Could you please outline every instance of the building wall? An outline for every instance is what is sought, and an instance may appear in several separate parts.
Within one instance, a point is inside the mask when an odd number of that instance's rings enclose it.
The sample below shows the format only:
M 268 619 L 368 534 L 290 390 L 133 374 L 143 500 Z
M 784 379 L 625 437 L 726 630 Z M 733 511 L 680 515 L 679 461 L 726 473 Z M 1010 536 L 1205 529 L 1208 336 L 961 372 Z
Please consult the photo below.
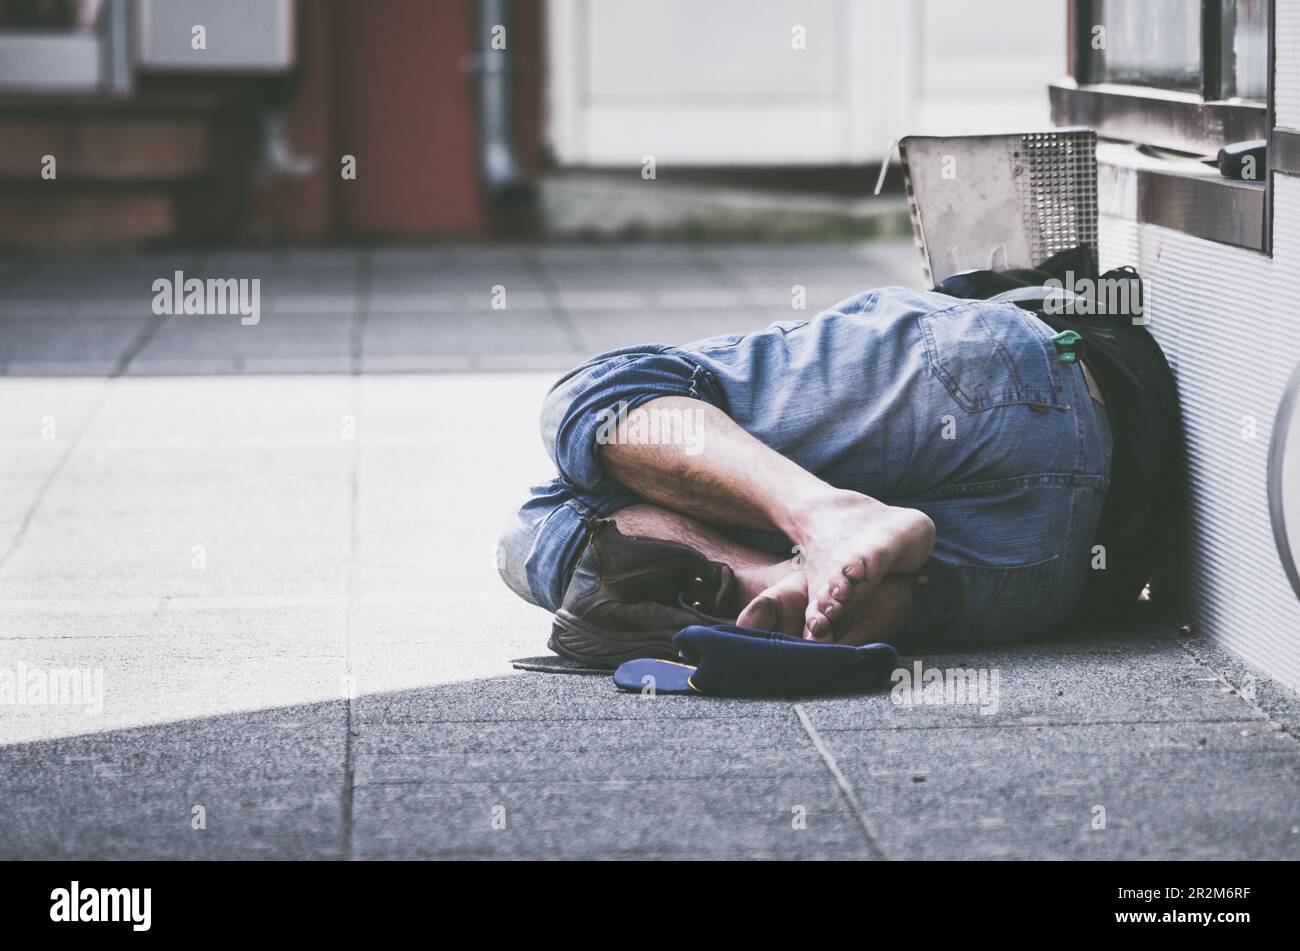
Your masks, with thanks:
M 338 188 L 339 214 L 348 232 L 363 234 L 475 233 L 483 229 L 484 211 L 477 169 L 475 74 L 464 67 L 477 46 L 474 0 L 385 0 L 381 3 L 339 5 L 338 29 L 346 41 L 338 45 L 335 109 L 339 120 L 336 141 L 341 152 L 358 156 L 358 178 Z
M 350 0 L 299 0 L 299 59 L 293 95 L 286 109 L 292 152 L 315 161 L 310 174 L 267 179 L 254 175 L 252 209 L 246 230 L 257 236 L 294 239 L 495 234 L 515 226 L 511 216 L 496 209 L 483 190 L 479 165 L 477 73 L 468 68 L 478 49 L 476 0 L 386 0 L 382 3 L 357 3 Z M 542 4 L 537 0 L 516 2 L 508 42 L 514 66 L 516 145 L 523 174 L 531 181 L 540 163 Z M 354 155 L 358 175 L 352 180 L 341 179 L 341 156 Z
M 1300 604 L 1281 566 L 1271 530 L 1266 481 L 1268 453 L 1274 417 L 1288 379 L 1299 360 L 1300 311 L 1295 304 L 1295 288 L 1300 281 L 1300 177 L 1274 175 L 1273 257 L 1197 239 L 1163 228 L 1103 215 L 1101 229 L 1102 266 L 1135 265 L 1144 277 L 1146 315 L 1177 376 L 1185 420 L 1191 484 L 1189 597 L 1193 624 L 1256 667 L 1294 689 L 1300 689 Z M 1300 128 L 1300 0 L 1277 0 L 1276 116 L 1279 127 Z
M 849 164 L 879 161 L 892 138 L 905 133 L 949 133 L 1049 127 L 1046 84 L 1065 72 L 1066 6 L 1061 0 L 819 0 L 549 0 L 548 140 L 560 165 L 636 166 L 647 153 L 666 164 L 737 166 Z M 794 28 L 803 28 L 804 49 L 794 48 Z

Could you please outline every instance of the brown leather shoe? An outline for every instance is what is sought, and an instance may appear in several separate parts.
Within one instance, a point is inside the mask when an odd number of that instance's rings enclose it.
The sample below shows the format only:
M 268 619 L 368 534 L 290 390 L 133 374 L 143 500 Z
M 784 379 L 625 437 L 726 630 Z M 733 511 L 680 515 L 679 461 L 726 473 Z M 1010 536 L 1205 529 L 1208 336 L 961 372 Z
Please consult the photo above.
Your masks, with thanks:
M 621 534 L 613 520 L 595 520 L 587 546 L 578 560 L 561 608 L 556 614 L 548 647 L 561 656 L 596 667 L 613 668 L 627 660 L 642 658 L 677 659 L 678 653 L 671 639 L 687 625 L 734 623 L 734 618 L 719 617 L 734 596 L 735 578 L 729 566 L 710 560 L 694 549 L 681 543 Z

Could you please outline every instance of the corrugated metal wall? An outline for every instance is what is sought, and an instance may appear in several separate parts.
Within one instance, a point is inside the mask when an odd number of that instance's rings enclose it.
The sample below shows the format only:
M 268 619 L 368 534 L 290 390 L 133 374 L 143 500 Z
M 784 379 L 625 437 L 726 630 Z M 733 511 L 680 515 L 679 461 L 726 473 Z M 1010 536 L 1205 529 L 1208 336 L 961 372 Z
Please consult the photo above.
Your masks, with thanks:
M 1271 530 L 1266 485 L 1268 451 L 1274 416 L 1286 383 L 1300 356 L 1300 178 L 1278 175 L 1275 182 L 1273 257 L 1196 239 L 1177 232 L 1107 216 L 1101 219 L 1101 255 L 1104 266 L 1135 264 L 1146 282 L 1146 310 L 1150 328 L 1167 352 L 1178 379 L 1187 432 L 1192 493 L 1189 534 L 1191 619 L 1198 629 L 1292 689 L 1300 689 L 1300 604 L 1282 569 Z M 1277 0 L 1277 125 L 1300 129 L 1300 0 Z
M 1275 11 L 1275 33 L 1276 51 L 1274 96 L 1275 100 L 1276 124 L 1283 128 L 1300 129 L 1300 3 L 1295 0 L 1277 0 Z

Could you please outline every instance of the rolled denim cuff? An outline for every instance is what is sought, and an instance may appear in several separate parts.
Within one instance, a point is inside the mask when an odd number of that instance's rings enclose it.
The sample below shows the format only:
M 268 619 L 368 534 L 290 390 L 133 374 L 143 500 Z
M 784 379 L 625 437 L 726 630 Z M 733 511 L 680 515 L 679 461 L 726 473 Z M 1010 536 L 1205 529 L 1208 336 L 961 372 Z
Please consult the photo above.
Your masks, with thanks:
M 599 446 L 610 437 L 618 420 L 647 402 L 667 396 L 696 398 L 720 407 L 721 392 L 706 369 L 669 347 L 655 350 L 612 354 L 566 377 L 549 393 L 543 413 L 543 437 L 561 476 L 569 483 L 587 492 L 598 491 L 607 480 L 599 462 Z
M 568 503 L 558 507 L 549 515 L 525 561 L 523 574 L 527 581 L 535 603 L 554 613 L 561 606 L 573 566 L 585 546 L 588 532 L 586 514 L 573 504 Z
M 559 609 L 575 565 L 586 544 L 591 519 L 608 517 L 620 509 L 640 500 L 617 483 L 608 483 L 603 493 L 577 495 L 561 479 L 533 488 L 531 497 L 510 519 L 498 543 L 495 562 L 501 577 L 512 590 L 527 601 L 553 611 Z

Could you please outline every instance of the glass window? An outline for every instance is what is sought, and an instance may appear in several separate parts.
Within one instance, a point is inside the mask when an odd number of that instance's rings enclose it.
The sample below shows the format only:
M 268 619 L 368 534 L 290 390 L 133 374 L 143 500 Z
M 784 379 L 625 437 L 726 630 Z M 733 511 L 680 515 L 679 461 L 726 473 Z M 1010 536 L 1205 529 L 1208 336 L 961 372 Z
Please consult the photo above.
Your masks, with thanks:
M 1223 98 L 1238 97 L 1244 99 L 1263 101 L 1267 99 L 1268 69 L 1268 0 L 1230 0 L 1223 5 L 1223 27 L 1221 33 Z
M 1051 85 L 1052 119 L 1057 126 L 1086 126 L 1104 137 L 1196 158 L 1214 157 L 1225 145 L 1267 140 L 1271 134 L 1268 101 L 1273 78 L 1270 74 L 1272 0 L 1071 0 L 1072 78 Z M 1140 173 L 1169 191 L 1138 212 L 1140 219 L 1217 241 L 1270 253 L 1269 181 L 1234 184 L 1228 192 L 1218 188 L 1221 178 L 1202 165 L 1180 164 L 1172 163 L 1158 173 L 1146 168 Z
M 1201 0 L 1103 0 L 1101 22 L 1105 33 L 1094 37 L 1094 44 L 1101 43 L 1102 79 L 1107 82 L 1143 85 L 1190 92 L 1201 91 Z
M 1237 99 L 1261 103 L 1267 99 L 1269 0 L 1219 0 L 1208 5 L 1199 0 L 1093 0 L 1085 5 L 1088 17 L 1085 56 L 1091 61 L 1088 70 L 1092 81 L 1152 87 L 1204 96 L 1208 100 Z

